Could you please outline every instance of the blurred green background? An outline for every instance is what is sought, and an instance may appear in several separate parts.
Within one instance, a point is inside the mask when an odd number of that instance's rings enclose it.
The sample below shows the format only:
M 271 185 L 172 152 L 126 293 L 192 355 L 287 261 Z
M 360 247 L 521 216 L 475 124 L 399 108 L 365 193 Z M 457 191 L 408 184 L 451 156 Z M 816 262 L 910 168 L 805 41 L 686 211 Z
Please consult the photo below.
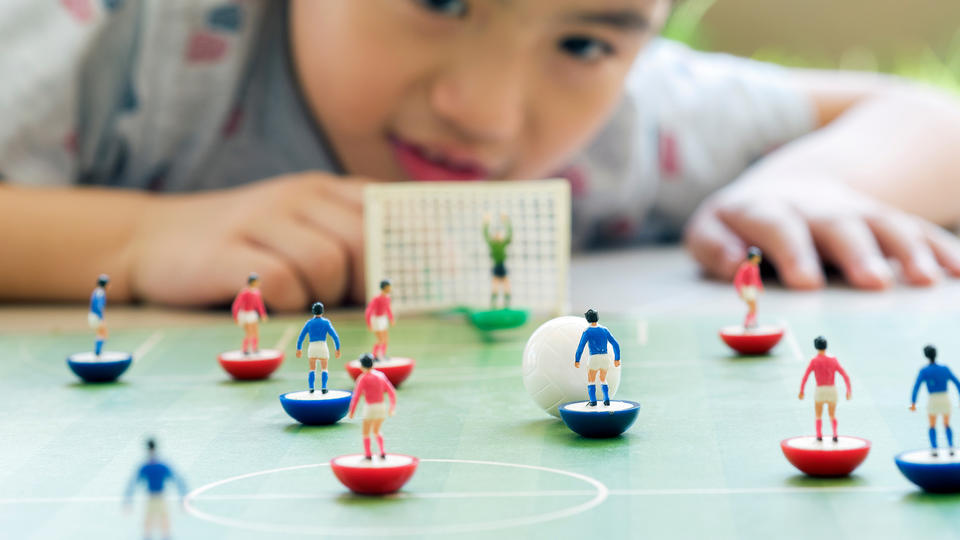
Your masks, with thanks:
M 721 51 L 791 66 L 885 72 L 931 83 L 960 93 L 960 0 L 679 0 L 664 32 L 665 36 L 688 44 L 700 50 Z

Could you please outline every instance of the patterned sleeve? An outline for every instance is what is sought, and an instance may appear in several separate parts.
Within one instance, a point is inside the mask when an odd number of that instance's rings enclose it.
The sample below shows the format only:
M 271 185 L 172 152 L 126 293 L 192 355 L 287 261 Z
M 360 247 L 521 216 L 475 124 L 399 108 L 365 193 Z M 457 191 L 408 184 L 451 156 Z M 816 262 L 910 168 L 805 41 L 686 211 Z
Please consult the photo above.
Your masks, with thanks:
M 648 239 L 676 239 L 690 214 L 711 193 L 730 182 L 764 154 L 815 129 L 815 114 L 812 102 L 791 84 L 786 68 L 724 54 L 697 52 L 679 44 L 660 39 L 640 56 L 627 78 L 624 97 L 615 115 L 574 166 L 579 177 L 574 184 L 576 237 L 582 243 Z

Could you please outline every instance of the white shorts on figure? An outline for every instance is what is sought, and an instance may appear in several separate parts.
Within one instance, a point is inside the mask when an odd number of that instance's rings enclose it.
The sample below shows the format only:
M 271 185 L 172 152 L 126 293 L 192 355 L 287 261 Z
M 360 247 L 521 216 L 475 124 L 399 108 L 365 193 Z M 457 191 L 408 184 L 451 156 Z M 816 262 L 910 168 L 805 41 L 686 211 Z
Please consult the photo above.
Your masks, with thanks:
M 241 325 L 256 323 L 259 321 L 259 313 L 254 310 L 239 310 L 237 316 L 237 323 Z
M 835 385 L 824 385 L 822 386 L 817 386 L 814 396 L 814 401 L 819 402 L 836 403 L 838 400 L 838 393 Z
M 326 341 L 316 341 L 314 342 L 310 342 L 308 349 L 308 358 L 312 358 L 329 359 L 329 349 Z
M 610 353 L 605 353 L 601 354 L 591 354 L 589 360 L 588 366 L 590 370 L 599 370 L 608 371 L 612 366 L 612 361 Z
M 382 315 L 380 316 L 373 316 L 371 319 L 371 327 L 374 332 L 383 331 L 389 329 L 389 317 L 386 315 Z
M 149 521 L 164 521 L 168 518 L 167 507 L 164 496 L 161 494 L 155 495 L 151 494 L 148 498 L 146 506 L 146 519 Z
M 746 302 L 752 302 L 756 301 L 757 296 L 758 292 L 757 287 L 753 286 L 742 286 L 740 292 L 741 298 Z
M 387 416 L 387 408 L 385 400 L 378 403 L 366 403 L 363 416 L 363 420 L 372 420 L 385 419 Z
M 88 312 L 88 324 L 91 329 L 98 329 L 104 324 L 102 318 L 97 314 L 92 312 Z
M 939 392 L 929 393 L 927 409 L 929 415 L 949 415 L 951 412 L 951 405 L 947 391 Z

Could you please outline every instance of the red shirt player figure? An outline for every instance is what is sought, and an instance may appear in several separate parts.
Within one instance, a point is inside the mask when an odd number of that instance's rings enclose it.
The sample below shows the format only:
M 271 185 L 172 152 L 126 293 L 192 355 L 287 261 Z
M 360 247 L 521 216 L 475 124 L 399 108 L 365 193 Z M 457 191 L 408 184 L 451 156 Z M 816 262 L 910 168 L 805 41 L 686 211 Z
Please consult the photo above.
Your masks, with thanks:
M 394 416 L 396 404 L 396 393 L 394 387 L 383 373 L 373 369 L 374 357 L 369 353 L 363 355 L 360 360 L 362 372 L 358 379 L 351 399 L 348 418 L 353 418 L 358 401 L 361 395 L 365 400 L 366 404 L 363 416 L 362 429 L 365 460 L 372 460 L 370 435 L 371 431 L 376 438 L 379 446 L 381 460 L 386 458 L 383 439 L 380 433 L 380 428 L 387 415 Z M 389 412 L 384 399 L 384 393 L 389 395 L 390 403 Z
M 385 359 L 388 342 L 389 327 L 395 324 L 390 302 L 391 282 L 385 279 L 380 282 L 380 289 L 381 293 L 372 299 L 367 306 L 365 312 L 365 319 L 368 327 L 375 335 L 377 341 L 372 350 L 373 357 L 377 361 Z
M 759 265 L 762 259 L 762 253 L 758 247 L 749 247 L 748 252 L 748 258 L 739 266 L 734 279 L 734 285 L 739 296 L 748 306 L 748 311 L 744 323 L 744 329 L 752 329 L 757 327 L 757 298 L 759 293 L 763 291 L 763 286 L 760 275 Z
M 803 376 L 799 396 L 800 401 L 804 398 L 804 388 L 810 373 L 814 372 L 817 385 L 814 397 L 816 417 L 816 433 L 818 441 L 822 441 L 822 413 L 824 402 L 828 407 L 828 412 L 831 419 L 833 434 L 833 441 L 838 443 L 837 421 L 835 417 L 836 405 L 839 398 L 835 384 L 835 376 L 837 372 L 843 377 L 846 387 L 846 400 L 851 399 L 851 387 L 850 378 L 838 362 L 836 358 L 826 355 L 827 341 L 822 335 L 814 340 L 814 345 L 818 353 L 810 362 Z
M 232 312 L 235 322 L 244 329 L 245 335 L 242 349 L 244 354 L 259 353 L 259 341 L 258 324 L 261 319 L 266 322 L 268 318 L 259 288 L 259 275 L 252 272 L 248 277 L 248 286 L 239 292 L 232 305 Z

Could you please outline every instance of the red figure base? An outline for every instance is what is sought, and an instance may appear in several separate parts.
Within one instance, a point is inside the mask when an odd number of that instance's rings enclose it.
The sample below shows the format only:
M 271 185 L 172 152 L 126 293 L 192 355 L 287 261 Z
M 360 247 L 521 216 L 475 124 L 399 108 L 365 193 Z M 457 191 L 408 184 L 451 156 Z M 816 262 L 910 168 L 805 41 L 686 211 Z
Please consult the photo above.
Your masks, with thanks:
M 865 459 L 870 451 L 871 441 L 857 437 L 840 436 L 837 443 L 833 442 L 831 437 L 824 437 L 823 441 L 817 441 L 815 436 L 801 436 L 786 439 L 781 442 L 781 448 L 788 461 L 801 471 L 811 476 L 824 477 L 835 477 L 846 476 L 853 472 Z
M 394 357 L 375 362 L 373 368 L 383 373 L 395 388 L 397 387 L 411 375 L 415 365 L 414 359 L 410 358 Z M 355 380 L 359 377 L 362 372 L 359 360 L 354 360 L 346 363 L 345 367 L 350 376 Z
M 419 462 L 418 458 L 412 456 L 395 454 L 387 454 L 385 460 L 376 455 L 370 460 L 366 460 L 362 454 L 354 454 L 341 456 L 331 459 L 330 464 L 331 468 L 336 477 L 349 489 L 355 493 L 365 495 L 383 495 L 393 493 L 400 490 L 413 475 Z
M 784 328 L 777 326 L 760 326 L 746 331 L 743 326 L 730 326 L 722 328 L 719 332 L 721 339 L 731 348 L 739 354 L 748 355 L 762 355 L 766 354 L 779 343 L 785 332 Z
M 224 352 L 217 356 L 220 364 L 235 380 L 254 380 L 267 379 L 281 364 L 285 354 L 281 351 L 269 349 L 259 350 L 259 352 L 245 355 L 242 351 L 237 350 Z

